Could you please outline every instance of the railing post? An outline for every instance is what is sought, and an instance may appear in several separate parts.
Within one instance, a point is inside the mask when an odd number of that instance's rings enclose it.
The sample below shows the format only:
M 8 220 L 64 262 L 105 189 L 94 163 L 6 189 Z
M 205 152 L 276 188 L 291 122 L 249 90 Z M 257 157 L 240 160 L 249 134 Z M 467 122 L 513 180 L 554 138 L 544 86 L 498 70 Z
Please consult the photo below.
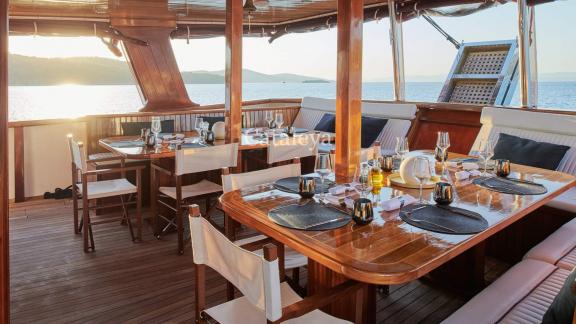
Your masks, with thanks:
M 226 42 L 225 89 L 225 110 L 226 132 L 226 142 L 229 143 L 239 142 L 241 136 L 242 118 L 242 49 L 243 27 L 243 0 L 226 0 L 226 24 L 225 28 Z
M 8 144 L 8 39 L 9 35 L 8 20 L 8 1 L 0 1 L 0 179 L 2 179 L 0 186 L 0 322 L 5 323 L 9 323 L 9 312 L 10 308 L 9 297 L 9 251 L 8 247 L 9 241 L 9 222 L 8 218 L 9 214 L 8 203 L 8 167 L 9 163 Z
M 533 6 L 529 6 L 526 0 L 518 0 L 518 21 L 519 33 L 518 37 L 519 49 L 520 97 L 522 107 L 531 108 L 536 108 L 538 101 L 538 88 L 537 65 L 536 33 L 535 28 L 535 10 Z
M 403 36 L 402 21 L 401 17 L 397 17 L 396 13 L 395 0 L 388 0 L 390 27 L 389 31 L 392 51 L 393 67 L 393 79 L 394 101 L 405 101 L 405 83 L 404 64 L 403 41 Z
M 338 0 L 338 7 L 337 82 L 336 117 L 336 177 L 338 181 L 348 181 L 353 177 L 354 173 L 360 162 L 360 147 L 362 91 L 362 53 L 363 19 L 364 13 L 363 0 Z

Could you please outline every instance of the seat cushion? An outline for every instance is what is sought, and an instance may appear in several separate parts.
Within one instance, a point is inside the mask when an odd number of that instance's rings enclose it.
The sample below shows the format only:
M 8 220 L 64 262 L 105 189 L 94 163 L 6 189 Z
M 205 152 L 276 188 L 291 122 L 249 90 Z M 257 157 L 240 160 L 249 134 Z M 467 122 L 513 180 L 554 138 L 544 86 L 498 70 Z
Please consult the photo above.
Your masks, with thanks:
M 500 323 L 510 324 L 515 323 L 521 324 L 528 323 L 541 323 L 544 315 L 547 311 L 555 298 L 558 294 L 570 273 L 571 272 L 563 269 L 557 269 L 507 313 L 502 319 Z
M 560 287 L 550 306 L 542 318 L 542 323 L 546 324 L 567 323 L 574 323 L 573 320 L 576 315 L 575 311 L 576 303 L 576 271 L 560 270 L 567 275 L 561 280 L 559 279 L 554 288 Z
M 205 313 L 220 323 L 235 324 L 258 323 L 266 324 L 267 322 L 264 312 L 253 305 L 245 297 L 241 297 L 206 310 Z M 327 314 L 319 310 L 315 310 L 300 317 L 284 322 L 296 324 L 301 323 L 325 323 L 329 324 L 346 323 L 350 323 Z M 290 287 L 287 283 L 281 283 L 281 298 L 283 307 L 290 305 L 302 300 Z
M 318 131 L 331 133 L 335 133 L 335 129 L 336 125 L 335 115 L 327 113 L 322 116 L 322 117 L 318 123 L 314 128 L 314 130 Z
M 207 180 L 203 180 L 199 182 L 191 185 L 182 186 L 182 199 L 210 194 L 215 193 L 222 192 L 222 186 Z M 160 187 L 159 191 L 165 195 L 171 197 L 172 199 L 176 199 L 176 187 Z
M 292 269 L 301 267 L 307 265 L 308 261 L 306 256 L 294 250 L 287 246 L 285 246 L 285 252 L 284 250 L 285 258 L 285 262 L 284 269 Z M 265 239 L 268 237 L 261 235 L 251 237 L 240 240 L 234 242 L 234 244 L 240 246 Z M 264 250 L 260 249 L 253 252 L 263 257 L 263 251 Z
M 570 271 L 576 268 L 576 248 L 573 248 L 568 254 L 558 261 L 557 266 L 562 269 L 568 270 Z
M 554 265 L 541 261 L 528 259 L 522 261 L 514 266 L 493 283 L 477 295 L 443 322 L 456 324 L 469 323 L 481 324 L 482 323 L 496 323 L 504 316 L 520 301 L 526 296 L 552 273 L 557 269 Z
M 493 159 L 508 159 L 513 163 L 552 170 L 556 170 L 570 147 L 568 146 L 536 141 L 512 135 L 501 133 L 494 149 L 494 155 Z
M 555 198 L 551 201 L 547 203 L 547 206 L 566 211 L 576 213 L 576 188 L 572 188 Z
M 528 251 L 524 258 L 525 259 L 532 259 L 547 262 L 551 264 L 555 264 L 572 250 L 576 247 L 576 219 L 574 219 L 565 224 L 543 241 Z
M 111 180 L 92 182 L 87 183 L 88 199 L 94 199 L 124 195 L 138 192 L 137 191 L 137 187 L 125 179 L 114 179 L 116 180 Z M 82 186 L 80 186 L 80 192 L 82 195 Z

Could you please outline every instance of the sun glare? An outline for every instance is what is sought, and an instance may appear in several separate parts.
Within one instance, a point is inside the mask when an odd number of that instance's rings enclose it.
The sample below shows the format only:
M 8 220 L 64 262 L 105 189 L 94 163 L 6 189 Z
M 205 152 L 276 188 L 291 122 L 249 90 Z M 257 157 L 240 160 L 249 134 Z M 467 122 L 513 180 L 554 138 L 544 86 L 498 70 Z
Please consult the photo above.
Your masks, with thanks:
M 24 36 L 10 37 L 10 53 L 29 56 L 52 58 L 83 57 L 97 57 L 116 58 L 106 47 L 99 38 L 93 37 L 46 37 Z

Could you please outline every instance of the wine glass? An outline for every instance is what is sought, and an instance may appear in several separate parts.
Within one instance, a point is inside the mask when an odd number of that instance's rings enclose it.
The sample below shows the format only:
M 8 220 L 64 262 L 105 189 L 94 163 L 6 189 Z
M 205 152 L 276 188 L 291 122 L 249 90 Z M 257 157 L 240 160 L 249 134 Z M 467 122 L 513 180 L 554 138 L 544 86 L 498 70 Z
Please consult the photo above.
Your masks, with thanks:
M 151 123 L 151 132 L 154 134 L 155 138 L 157 144 L 158 142 L 159 135 L 162 129 L 161 128 L 161 121 L 159 117 L 153 117 Z
M 194 128 L 198 135 L 199 136 L 200 136 L 203 120 L 204 119 L 200 117 L 196 117 L 195 122 Z
M 265 114 L 265 119 L 268 124 L 268 128 L 271 129 L 272 127 L 272 123 L 274 120 L 273 111 L 266 111 Z
M 490 160 L 494 155 L 494 143 L 490 140 L 481 140 L 480 143 L 479 154 L 479 158 L 483 161 L 484 167 L 484 172 L 480 176 L 487 177 L 491 176 L 491 174 L 487 172 L 488 163 Z
M 424 183 L 430 179 L 432 175 L 431 167 L 431 163 L 428 157 L 423 156 L 419 156 L 414 160 L 413 169 L 413 174 L 419 181 L 419 203 L 424 205 L 423 194 L 423 187 Z
M 409 146 L 408 139 L 404 137 L 397 137 L 396 140 L 396 145 L 395 150 L 396 154 L 400 157 L 401 162 L 403 161 L 404 157 L 409 151 Z
M 205 145 L 206 142 L 206 139 L 209 128 L 209 122 L 202 122 L 201 125 L 201 137 L 202 141 Z
M 282 125 L 284 121 L 283 117 L 283 113 L 276 113 L 275 118 L 275 124 L 277 129 L 281 129 Z
M 324 201 L 325 195 L 325 180 L 327 176 L 331 173 L 333 169 L 331 157 L 330 153 L 319 153 L 317 156 L 315 166 L 315 172 L 320 176 L 321 180 L 321 187 L 320 202 Z
M 446 157 L 447 151 L 450 146 L 450 142 L 449 133 L 447 132 L 438 132 L 437 142 L 436 144 L 437 148 L 441 151 L 442 163 L 442 175 L 446 174 L 445 173 L 446 167 Z
M 372 190 L 372 188 L 371 167 L 367 164 L 362 164 L 359 175 L 358 182 L 360 183 L 361 187 L 362 197 L 366 196 L 368 192 Z

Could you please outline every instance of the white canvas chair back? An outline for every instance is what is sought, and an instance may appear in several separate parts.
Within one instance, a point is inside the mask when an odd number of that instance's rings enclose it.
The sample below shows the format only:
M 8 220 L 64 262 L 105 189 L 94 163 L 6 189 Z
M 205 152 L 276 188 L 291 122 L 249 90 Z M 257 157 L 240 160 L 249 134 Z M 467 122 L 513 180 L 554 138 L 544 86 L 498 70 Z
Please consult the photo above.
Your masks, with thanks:
M 68 138 L 69 146 L 71 154 L 72 161 L 75 163 L 76 167 L 82 171 L 83 172 L 87 170 L 87 166 L 84 153 L 82 148 L 80 144 L 74 140 L 70 135 Z
M 362 102 L 362 115 L 371 117 L 388 119 L 388 121 L 376 140 L 380 142 L 383 150 L 392 152 L 396 143 L 396 137 L 405 137 L 411 126 L 411 122 L 415 117 L 417 109 L 416 104 L 369 102 Z M 335 114 L 336 110 L 336 100 L 311 97 L 304 97 L 302 101 L 300 111 L 293 124 L 294 127 L 310 129 L 314 129 L 325 113 L 330 113 Z
M 480 141 L 489 139 L 497 143 L 500 133 L 503 133 L 536 141 L 568 146 L 572 147 L 566 153 L 563 159 L 556 170 L 576 175 L 576 116 L 548 113 L 525 111 L 517 109 L 513 109 L 485 107 L 482 112 L 481 120 L 482 126 L 480 131 L 471 150 L 471 154 L 479 149 Z
M 301 176 L 301 165 L 298 163 L 292 163 L 292 164 L 275 167 L 256 171 L 237 174 L 233 174 L 223 175 L 222 178 L 223 191 L 224 193 L 246 187 L 254 186 L 274 182 L 279 179 L 289 177 Z
M 237 165 L 238 147 L 238 143 L 229 144 L 207 147 L 177 150 L 176 152 L 175 171 L 176 175 L 181 175 L 219 169 L 222 168 L 234 167 Z
M 282 308 L 280 290 L 279 270 L 278 259 L 268 263 L 263 257 L 238 247 L 217 230 L 204 217 L 190 217 L 191 238 L 194 263 L 207 265 L 216 271 L 241 291 L 250 303 L 265 312 L 267 319 L 274 321 L 282 317 Z
M 309 156 L 316 155 L 318 151 L 319 135 L 315 134 L 308 134 L 306 135 L 296 136 L 273 140 L 269 143 L 267 160 L 268 164 Z

